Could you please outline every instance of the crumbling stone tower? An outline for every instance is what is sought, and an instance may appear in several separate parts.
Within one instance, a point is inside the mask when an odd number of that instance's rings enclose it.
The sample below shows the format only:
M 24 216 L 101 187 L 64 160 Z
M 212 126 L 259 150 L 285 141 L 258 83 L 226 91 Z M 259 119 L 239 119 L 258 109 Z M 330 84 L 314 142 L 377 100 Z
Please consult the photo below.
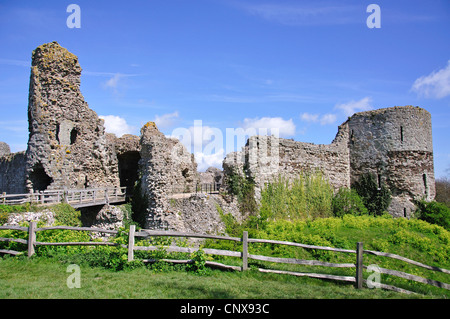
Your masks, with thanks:
M 420 107 L 406 106 L 380 109 L 371 111 L 357 113 L 350 117 L 346 123 L 349 129 L 350 137 L 349 141 L 350 159 L 350 179 L 352 183 L 365 173 L 373 173 L 377 178 L 379 184 L 386 183 L 392 193 L 392 201 L 388 211 L 395 216 L 409 217 L 415 208 L 413 200 L 423 198 L 431 201 L 435 195 L 435 184 L 433 154 L 431 114 Z
M 199 178 L 197 170 L 197 164 L 194 157 L 178 139 L 168 138 L 162 133 L 158 129 L 154 122 L 149 122 L 141 128 L 140 148 L 141 147 L 140 153 L 141 159 L 139 163 L 140 179 L 140 188 L 141 194 L 146 202 L 147 211 L 145 218 L 145 228 L 154 229 L 181 229 L 183 222 L 181 217 L 170 209 L 170 195 L 177 193 L 190 193 L 195 192 Z
M 39 191 L 47 189 L 67 187 L 74 188 L 80 188 L 104 186 L 119 186 L 119 180 L 117 158 L 112 149 L 112 145 L 108 143 L 103 123 L 94 111 L 89 108 L 80 91 L 80 84 L 81 68 L 78 62 L 78 58 L 56 42 L 40 45 L 33 51 L 30 81 L 28 114 L 29 126 L 29 135 L 28 148 L 26 152 L 26 180 L 25 184 L 28 191 Z
M 270 182 L 279 175 L 289 178 L 294 178 L 302 172 L 309 172 L 319 169 L 336 190 L 342 187 L 349 187 L 364 174 L 370 173 L 375 175 L 380 185 L 385 183 L 392 192 L 392 200 L 388 210 L 393 216 L 410 217 L 415 208 L 414 200 L 421 199 L 432 200 L 435 195 L 431 116 L 429 112 L 419 107 L 403 106 L 356 113 L 340 126 L 334 140 L 329 145 L 318 145 L 268 136 L 251 136 L 242 151 L 228 154 L 223 162 L 225 181 L 236 172 L 249 177 L 255 182 L 255 196 L 257 201 L 266 182 Z

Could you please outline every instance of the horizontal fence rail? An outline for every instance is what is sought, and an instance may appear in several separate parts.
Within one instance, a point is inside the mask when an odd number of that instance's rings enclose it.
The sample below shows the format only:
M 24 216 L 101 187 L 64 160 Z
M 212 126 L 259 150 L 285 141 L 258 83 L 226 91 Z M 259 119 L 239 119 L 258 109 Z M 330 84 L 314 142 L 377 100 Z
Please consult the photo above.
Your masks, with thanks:
M 354 283 L 357 288 L 361 288 L 364 281 L 362 275 L 363 269 L 368 267 L 363 264 L 363 254 L 381 256 L 398 260 L 430 270 L 450 274 L 450 270 L 425 264 L 394 254 L 363 249 L 363 244 L 358 242 L 355 250 L 312 245 L 283 241 L 263 239 L 248 238 L 248 232 L 243 232 L 243 237 L 234 237 L 171 231 L 161 231 L 142 229 L 137 231 L 134 225 L 129 226 L 128 245 L 119 244 L 105 241 L 73 242 L 42 242 L 36 241 L 36 232 L 59 229 L 63 230 L 86 231 L 113 234 L 118 234 L 119 231 L 88 227 L 54 226 L 36 228 L 36 222 L 30 222 L 29 227 L 17 226 L 0 226 L 0 230 L 15 230 L 28 232 L 28 239 L 0 237 L 0 242 L 17 242 L 28 246 L 27 254 L 30 258 L 35 252 L 35 246 L 53 246 L 94 245 L 120 246 L 128 250 L 128 261 L 134 261 L 134 251 L 152 251 L 163 249 L 167 252 L 194 253 L 201 248 L 196 247 L 163 246 L 159 245 L 135 246 L 135 238 L 160 237 L 176 237 L 210 239 L 233 241 L 242 243 L 242 251 L 236 251 L 206 248 L 201 249 L 206 255 L 216 255 L 240 258 L 243 266 L 234 266 L 206 260 L 205 264 L 209 266 L 238 271 L 244 271 L 248 269 L 248 259 L 270 262 L 314 266 L 319 266 L 339 268 L 356 268 L 355 276 L 345 276 L 304 272 L 297 272 L 271 269 L 257 268 L 260 272 L 292 275 L 349 282 Z M 266 243 L 337 252 L 355 254 L 355 263 L 333 263 L 316 260 L 306 260 L 291 258 L 283 258 L 248 254 L 248 243 Z M 449 284 L 394 270 L 377 267 L 380 273 L 398 277 L 450 290 Z M 379 283 L 378 287 L 404 293 L 413 293 L 407 290 L 393 286 Z M 191 264 L 193 260 L 159 259 L 160 261 Z M 18 251 L 0 249 L 0 253 L 5 254 L 17 255 L 23 253 Z M 155 259 L 144 259 L 143 262 L 150 263 L 159 261 Z
M 103 188 L 71 189 L 62 189 L 48 190 L 39 192 L 23 194 L 8 194 L 4 193 L 0 194 L 0 204 L 5 205 L 19 205 L 28 203 L 45 205 L 46 204 L 66 203 L 76 208 L 112 203 L 124 202 L 126 199 L 126 187 L 105 187 Z

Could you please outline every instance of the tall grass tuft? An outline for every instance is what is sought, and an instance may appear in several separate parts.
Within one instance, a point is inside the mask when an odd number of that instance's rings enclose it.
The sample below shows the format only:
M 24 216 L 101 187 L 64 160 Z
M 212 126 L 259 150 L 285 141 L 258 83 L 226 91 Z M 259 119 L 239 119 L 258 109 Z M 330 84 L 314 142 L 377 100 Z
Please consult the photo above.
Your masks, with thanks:
M 300 174 L 297 178 L 290 180 L 280 175 L 274 182 L 266 184 L 261 193 L 260 212 L 260 218 L 263 220 L 275 220 L 282 219 L 291 220 L 304 219 L 308 220 L 320 217 L 332 217 L 332 201 L 334 192 L 332 187 L 328 181 L 320 171 L 316 171 L 308 174 Z

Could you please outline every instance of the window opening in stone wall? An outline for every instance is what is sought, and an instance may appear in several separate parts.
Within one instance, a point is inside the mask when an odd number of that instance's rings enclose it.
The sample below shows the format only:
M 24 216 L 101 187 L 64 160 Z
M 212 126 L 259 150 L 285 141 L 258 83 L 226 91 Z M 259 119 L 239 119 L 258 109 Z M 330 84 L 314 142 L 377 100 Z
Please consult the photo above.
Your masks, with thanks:
M 59 137 L 60 131 L 60 124 L 57 124 L 56 127 L 56 132 L 55 136 L 56 134 L 56 139 L 59 145 L 60 143 L 61 145 Z
M 73 128 L 70 133 L 70 145 L 73 145 L 76 141 L 78 133 L 77 129 Z
M 400 126 L 400 130 L 401 142 L 405 141 L 404 140 L 404 137 L 403 126 Z
M 382 187 L 381 182 L 381 174 L 378 174 L 377 179 L 378 177 L 378 190 L 381 190 L 381 185 Z
M 350 139 L 352 146 L 354 143 L 354 131 L 352 128 L 351 133 Z
M 425 195 L 428 196 L 428 190 L 427 179 L 427 175 L 424 173 L 422 177 L 423 177 L 423 182 L 425 191 Z
M 405 207 L 403 211 L 404 212 L 404 216 L 406 219 L 407 215 L 407 211 Z

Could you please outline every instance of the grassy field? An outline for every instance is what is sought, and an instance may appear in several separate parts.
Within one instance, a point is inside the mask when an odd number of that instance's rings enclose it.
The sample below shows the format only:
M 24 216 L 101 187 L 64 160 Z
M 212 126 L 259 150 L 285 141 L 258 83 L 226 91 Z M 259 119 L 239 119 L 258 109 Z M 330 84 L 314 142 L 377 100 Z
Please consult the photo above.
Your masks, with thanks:
M 0 299 L 26 299 L 30 298 L 57 299 L 108 299 L 145 298 L 172 299 L 223 299 L 280 299 L 303 298 L 309 299 L 322 298 L 382 299 L 401 298 L 430 298 L 422 295 L 407 295 L 376 289 L 367 289 L 357 290 L 350 284 L 345 284 L 310 278 L 302 278 L 285 275 L 260 273 L 253 270 L 244 273 L 218 270 L 211 270 L 205 275 L 198 275 L 193 273 L 181 271 L 156 272 L 144 267 L 127 271 L 113 271 L 98 267 L 81 267 L 81 287 L 69 289 L 67 285 L 67 278 L 71 275 L 67 271 L 67 265 L 45 258 L 38 257 L 30 260 L 10 258 L 0 259 Z
M 140 264 L 127 264 L 127 249 L 119 247 L 94 246 L 37 246 L 34 258 L 18 257 L 0 257 L 0 299 L 16 298 L 113 299 L 137 298 L 192 299 L 217 299 L 221 298 L 254 299 L 322 298 L 331 299 L 408 299 L 413 298 L 446 299 L 450 297 L 449 290 L 382 274 L 381 282 L 418 293 L 413 295 L 408 295 L 377 289 L 356 290 L 352 284 L 316 279 L 258 272 L 257 268 L 275 269 L 290 271 L 323 273 L 345 276 L 354 276 L 355 268 L 335 268 L 272 263 L 250 260 L 250 270 L 245 272 L 234 272 L 207 269 L 202 276 L 188 268 L 159 265 L 151 267 Z M 394 253 L 433 266 L 450 269 L 450 233 L 443 228 L 417 219 L 408 220 L 401 218 L 345 215 L 341 218 L 321 218 L 305 221 L 298 220 L 292 221 L 282 220 L 272 221 L 257 229 L 231 223 L 227 232 L 233 236 L 241 236 L 243 230 L 248 230 L 249 237 L 290 241 L 312 245 L 342 248 L 354 250 L 357 242 L 364 242 L 364 249 Z M 333 263 L 355 263 L 355 255 L 269 244 L 251 243 L 249 247 L 249 254 L 278 257 L 325 261 Z M 380 267 L 397 270 L 446 283 L 450 282 L 448 274 L 440 273 L 384 257 L 365 255 L 364 266 L 374 264 Z M 84 232 L 64 230 L 52 230 L 37 233 L 37 241 L 50 242 L 89 241 L 89 235 Z M 150 259 L 168 258 L 173 259 L 190 259 L 193 255 L 176 253 L 168 254 L 162 250 L 153 252 L 135 252 L 135 258 Z M 69 264 L 78 264 L 81 268 L 81 288 L 68 289 L 67 278 L 71 275 L 66 271 Z M 204 247 L 239 251 L 243 248 L 240 242 L 208 241 L 204 243 Z M 225 264 L 241 266 L 240 258 L 212 256 L 204 256 L 209 260 L 219 261 Z M 7 230 L 1 230 L 0 237 L 26 238 L 26 232 Z M 26 245 L 12 242 L 3 242 L 1 248 L 26 251 Z M 116 243 L 127 245 L 128 235 L 125 229 L 114 239 Z M 169 245 L 170 239 L 152 244 L 159 245 Z M 364 271 L 364 278 L 368 279 L 369 273 Z

